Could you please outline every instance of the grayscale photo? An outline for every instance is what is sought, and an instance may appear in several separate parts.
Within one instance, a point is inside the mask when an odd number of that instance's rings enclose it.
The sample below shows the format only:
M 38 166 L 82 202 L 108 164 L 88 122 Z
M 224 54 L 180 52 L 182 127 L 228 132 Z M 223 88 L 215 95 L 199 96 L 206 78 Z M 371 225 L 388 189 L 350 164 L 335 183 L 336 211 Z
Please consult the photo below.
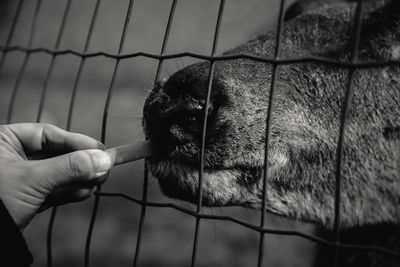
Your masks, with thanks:
M 400 2 L 395 0 L 53 0 L 0 0 L 0 267 L 126 266 L 143 267 L 216 267 L 400 267 Z

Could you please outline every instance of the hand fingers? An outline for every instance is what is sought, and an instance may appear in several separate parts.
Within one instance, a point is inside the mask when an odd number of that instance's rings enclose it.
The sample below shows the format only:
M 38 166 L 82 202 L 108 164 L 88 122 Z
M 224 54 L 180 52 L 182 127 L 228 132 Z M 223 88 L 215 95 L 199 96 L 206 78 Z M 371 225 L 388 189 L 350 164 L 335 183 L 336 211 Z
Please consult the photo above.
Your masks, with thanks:
M 2 130 L 11 132 L 21 144 L 26 154 L 41 152 L 45 152 L 53 154 L 63 154 L 77 150 L 88 149 L 104 149 L 104 145 L 98 141 L 88 136 L 80 134 L 68 132 L 50 124 L 32 123 L 20 123 L 18 124 L 14 124 L 2 126 Z
M 70 184 L 80 184 L 84 183 L 91 184 L 99 184 L 104 182 L 104 177 L 113 165 L 114 163 L 114 158 L 108 153 L 104 151 L 96 149 L 91 149 L 89 150 L 82 150 L 47 159 L 34 161 L 28 161 L 27 164 L 32 164 L 33 175 L 36 183 L 48 192 L 50 192 L 55 189 Z
M 69 186 L 63 187 L 53 191 L 46 199 L 45 201 L 39 209 L 39 213 L 43 211 L 50 207 L 54 206 L 63 205 L 71 202 L 75 202 L 82 201 L 88 198 L 92 195 L 96 188 L 96 186 L 92 185 L 71 185 Z

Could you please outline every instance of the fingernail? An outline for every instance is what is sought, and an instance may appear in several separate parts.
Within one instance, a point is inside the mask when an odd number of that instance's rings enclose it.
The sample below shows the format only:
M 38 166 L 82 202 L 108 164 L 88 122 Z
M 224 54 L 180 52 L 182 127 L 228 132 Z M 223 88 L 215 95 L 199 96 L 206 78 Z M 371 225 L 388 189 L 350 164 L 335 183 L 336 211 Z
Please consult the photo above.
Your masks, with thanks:
M 91 154 L 93 165 L 95 169 L 96 173 L 96 177 L 102 176 L 103 175 L 108 171 L 110 170 L 114 163 L 114 161 L 112 157 L 109 153 L 99 150 L 94 150 Z
M 107 171 L 103 172 L 99 172 L 95 173 L 95 177 L 100 177 L 105 175 L 109 172 Z

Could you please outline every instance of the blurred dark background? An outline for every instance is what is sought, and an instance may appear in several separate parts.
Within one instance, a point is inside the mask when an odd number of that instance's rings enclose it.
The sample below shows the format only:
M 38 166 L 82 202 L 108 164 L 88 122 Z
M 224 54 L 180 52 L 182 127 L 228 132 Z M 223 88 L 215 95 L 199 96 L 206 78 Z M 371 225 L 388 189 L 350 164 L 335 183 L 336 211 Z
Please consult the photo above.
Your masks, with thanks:
M 107 126 L 106 146 L 113 146 L 144 138 L 141 126 L 141 117 L 144 100 L 152 86 L 158 61 L 142 57 L 121 60 Z M 141 206 L 120 198 L 102 198 L 94 230 L 90 257 L 92 266 L 131 266 L 133 261 Z M 190 266 L 195 224 L 195 218 L 172 209 L 164 208 L 148 208 L 145 223 L 139 266 Z M 256 266 L 258 251 L 258 233 L 229 222 L 208 220 L 202 220 L 200 232 L 197 266 Z M 76 103 L 73 111 L 71 130 L 100 139 L 102 116 L 107 92 L 116 60 L 100 57 L 87 59 L 78 88 Z M 191 52 L 210 55 L 219 0 L 184 0 L 178 2 L 166 53 Z M 218 50 L 220 52 L 239 44 L 257 33 L 275 28 L 277 18 L 279 1 L 267 0 L 228 0 L 226 4 Z M 61 207 L 56 218 L 53 241 L 54 266 L 83 266 L 84 248 L 94 197 L 84 202 Z M 171 3 L 165 0 L 135 0 L 134 7 L 123 53 L 144 52 L 159 54 Z M 49 80 L 42 121 L 66 128 L 69 101 L 80 58 L 72 55 L 61 55 L 56 58 L 53 72 Z M 12 114 L 12 122 L 34 122 L 37 116 L 40 94 L 52 55 L 34 52 L 30 57 L 16 97 L 15 107 Z M 103 51 L 116 54 L 129 0 L 102 0 L 89 52 Z M 267 235 L 266 240 L 264 266 L 310 266 L 315 252 L 315 244 L 296 237 Z M 60 48 L 82 51 L 95 4 L 94 0 L 73 0 Z M 43 0 L 36 28 L 33 47 L 54 48 L 67 0 Z M 103 187 L 104 192 L 122 192 L 138 198 L 142 197 L 143 160 L 114 168 L 110 178 Z M 15 51 L 6 54 L 3 68 L 0 74 L 0 122 L 5 123 L 12 90 L 15 84 L 25 53 Z M 46 234 L 50 210 L 40 214 L 24 233 L 35 259 L 35 266 L 46 266 Z M 23 5 L 11 45 L 27 46 L 36 0 L 26 0 Z M 260 221 L 260 211 L 238 208 L 205 208 L 203 212 L 219 215 L 228 215 L 258 225 Z M 4 1 L 0 1 L 0 44 L 4 46 L 18 1 Z M 276 229 L 294 229 L 312 234 L 315 229 L 312 225 L 289 220 L 268 214 L 267 226 Z M 162 195 L 155 180 L 150 177 L 149 196 L 150 201 L 175 203 L 189 209 L 195 209 L 192 205 L 167 198 Z M 166 60 L 161 77 L 168 77 L 171 73 L 197 60 L 188 58 Z

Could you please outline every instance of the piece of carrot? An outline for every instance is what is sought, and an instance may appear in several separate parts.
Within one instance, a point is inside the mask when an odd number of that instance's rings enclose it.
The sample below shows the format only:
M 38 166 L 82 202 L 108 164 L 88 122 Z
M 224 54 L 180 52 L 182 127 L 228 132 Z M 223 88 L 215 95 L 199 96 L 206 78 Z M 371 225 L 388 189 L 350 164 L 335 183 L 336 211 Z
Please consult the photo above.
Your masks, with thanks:
M 145 158 L 151 156 L 155 154 L 155 150 L 152 145 L 153 144 L 149 141 L 139 141 L 137 142 L 123 145 L 106 149 L 107 152 L 114 156 L 115 159 L 114 166 L 117 165 Z

